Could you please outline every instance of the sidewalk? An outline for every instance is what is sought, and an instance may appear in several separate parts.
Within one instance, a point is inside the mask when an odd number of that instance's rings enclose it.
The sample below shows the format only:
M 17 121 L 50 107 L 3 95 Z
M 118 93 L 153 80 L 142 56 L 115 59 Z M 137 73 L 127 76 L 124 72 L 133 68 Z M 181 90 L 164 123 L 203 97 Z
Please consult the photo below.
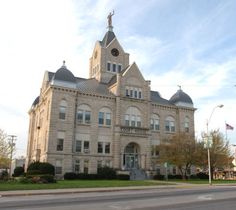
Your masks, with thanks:
M 20 196 L 40 195 L 59 194 L 70 194 L 81 193 L 100 192 L 106 192 L 119 191 L 134 190 L 163 189 L 170 189 L 183 188 L 202 187 L 205 185 L 200 185 L 184 183 L 172 183 L 168 185 L 162 185 L 144 186 L 140 186 L 120 187 L 114 187 L 94 188 L 79 188 L 59 189 L 54 189 L 34 190 L 29 190 L 9 191 L 0 191 L 0 197 Z M 206 185 L 204 186 L 208 186 L 210 185 Z

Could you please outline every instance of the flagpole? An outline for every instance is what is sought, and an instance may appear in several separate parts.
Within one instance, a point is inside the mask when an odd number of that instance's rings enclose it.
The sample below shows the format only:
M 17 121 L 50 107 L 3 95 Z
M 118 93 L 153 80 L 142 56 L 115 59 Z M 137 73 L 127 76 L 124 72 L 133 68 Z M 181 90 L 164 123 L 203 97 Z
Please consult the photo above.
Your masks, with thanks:
M 225 123 L 225 129 L 226 141 L 228 140 L 227 135 L 227 129 L 226 120 Z

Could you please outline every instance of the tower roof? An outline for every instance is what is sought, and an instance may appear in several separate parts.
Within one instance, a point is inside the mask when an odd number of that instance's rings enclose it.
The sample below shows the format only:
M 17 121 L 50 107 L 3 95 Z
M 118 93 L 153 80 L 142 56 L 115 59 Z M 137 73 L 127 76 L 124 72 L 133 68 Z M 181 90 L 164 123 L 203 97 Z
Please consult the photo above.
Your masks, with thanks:
M 70 70 L 69 71 L 65 65 L 65 61 L 63 61 L 63 64 L 61 68 L 57 70 L 53 78 L 54 80 L 58 80 L 62 81 L 75 83 L 76 81 L 76 79 Z
M 107 31 L 102 41 L 100 42 L 103 47 L 107 47 L 114 38 L 116 37 L 113 31 Z
M 169 101 L 174 104 L 178 103 L 182 103 L 180 102 L 193 105 L 193 102 L 189 95 L 182 91 L 182 89 L 179 89 L 170 99 Z

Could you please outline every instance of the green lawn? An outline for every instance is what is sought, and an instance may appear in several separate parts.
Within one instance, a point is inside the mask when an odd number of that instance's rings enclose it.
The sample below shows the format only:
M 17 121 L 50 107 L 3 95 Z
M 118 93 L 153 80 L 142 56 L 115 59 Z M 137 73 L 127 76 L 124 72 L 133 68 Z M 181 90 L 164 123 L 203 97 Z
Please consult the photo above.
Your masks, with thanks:
M 61 180 L 56 183 L 48 184 L 32 184 L 26 183 L 28 184 L 23 184 L 15 182 L 0 182 L 0 191 L 21 190 L 30 190 L 51 189 L 56 189 L 75 188 L 88 188 L 109 187 L 117 187 L 138 186 L 147 186 L 162 185 L 166 185 L 167 183 L 159 181 L 138 181 L 108 180 Z

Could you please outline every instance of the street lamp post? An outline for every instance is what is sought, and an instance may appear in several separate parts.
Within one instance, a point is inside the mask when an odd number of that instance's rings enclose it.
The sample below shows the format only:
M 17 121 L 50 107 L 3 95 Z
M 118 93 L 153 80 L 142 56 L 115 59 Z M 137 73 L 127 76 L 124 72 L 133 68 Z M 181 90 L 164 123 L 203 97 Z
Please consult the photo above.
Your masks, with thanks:
M 212 143 L 212 139 L 209 134 L 209 124 L 212 116 L 216 108 L 221 108 L 225 105 L 221 104 L 219 105 L 218 105 L 215 107 L 214 107 L 208 120 L 207 121 L 207 125 L 206 123 L 207 129 L 206 133 L 207 135 L 207 147 L 208 163 L 209 179 L 209 185 L 212 185 L 211 174 L 211 163 L 210 159 L 211 161 L 210 156 L 210 146 Z

